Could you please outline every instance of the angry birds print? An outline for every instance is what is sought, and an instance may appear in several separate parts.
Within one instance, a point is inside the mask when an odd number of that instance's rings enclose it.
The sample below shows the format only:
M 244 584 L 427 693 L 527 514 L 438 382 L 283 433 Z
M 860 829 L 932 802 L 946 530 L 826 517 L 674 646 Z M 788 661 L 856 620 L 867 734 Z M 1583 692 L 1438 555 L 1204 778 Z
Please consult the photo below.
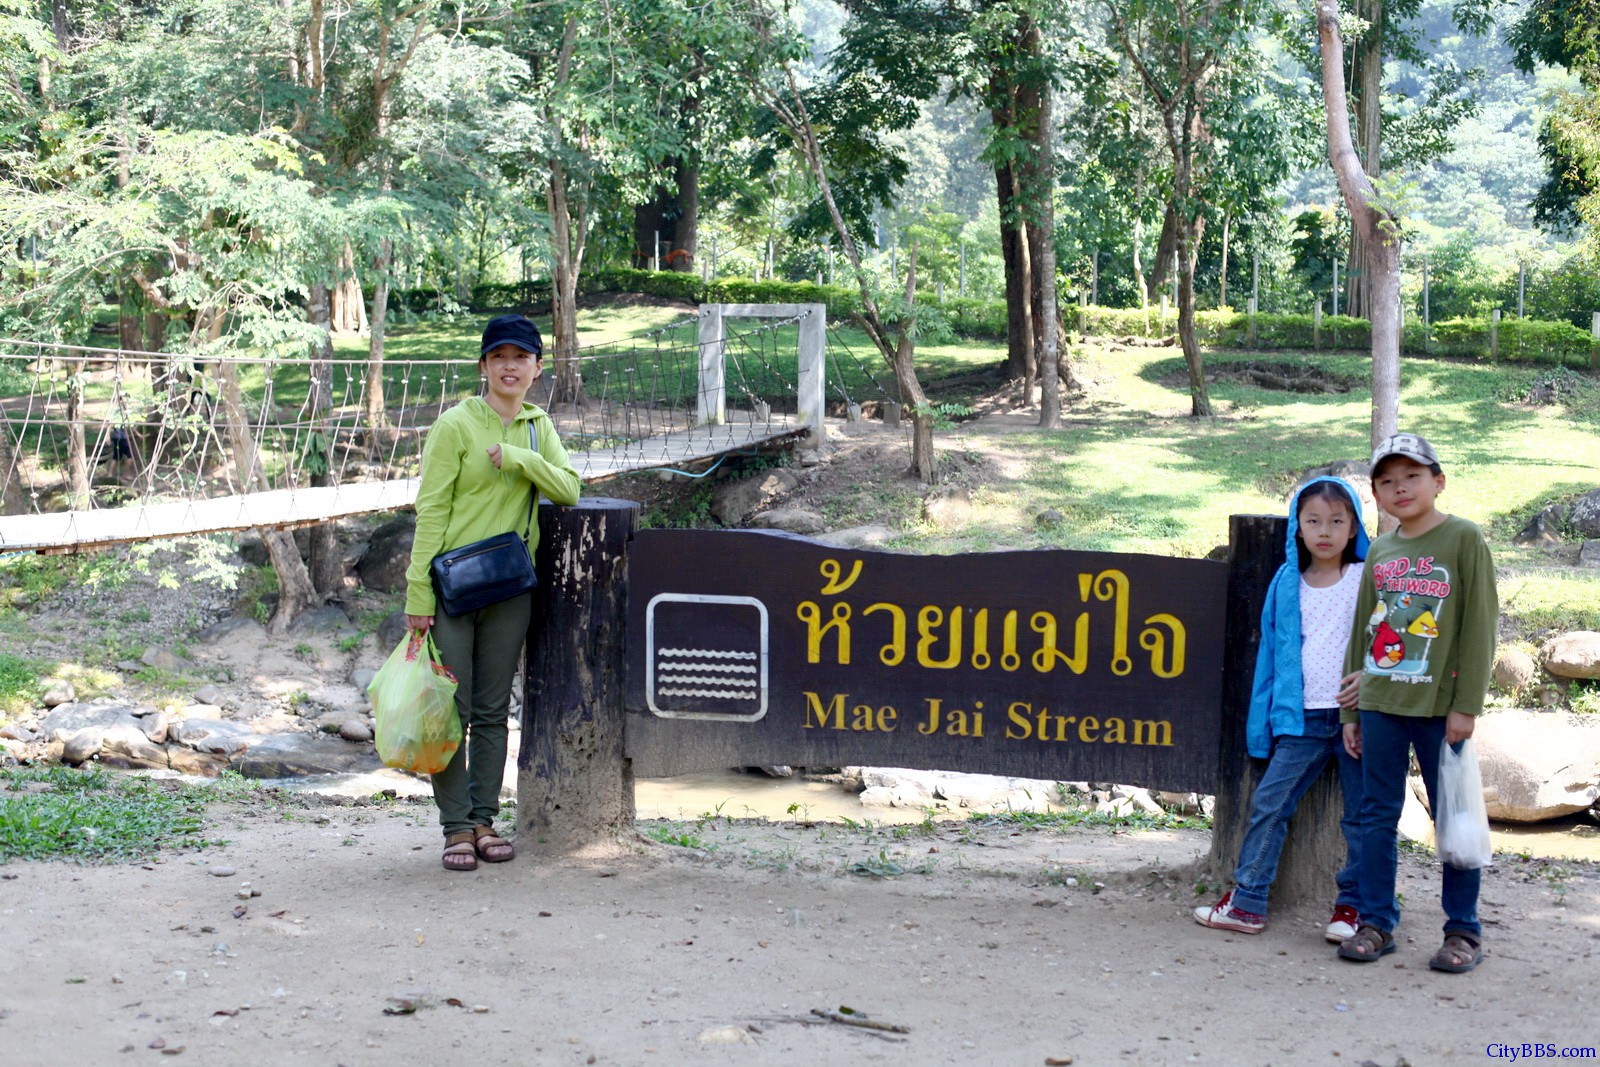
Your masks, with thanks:
M 1385 621 L 1378 625 L 1371 649 L 1372 660 L 1378 668 L 1392 668 L 1403 660 L 1405 653 L 1405 646 L 1401 636 Z
M 1435 639 L 1439 637 L 1439 631 L 1432 612 L 1426 610 L 1407 627 L 1408 633 L 1430 639 Z

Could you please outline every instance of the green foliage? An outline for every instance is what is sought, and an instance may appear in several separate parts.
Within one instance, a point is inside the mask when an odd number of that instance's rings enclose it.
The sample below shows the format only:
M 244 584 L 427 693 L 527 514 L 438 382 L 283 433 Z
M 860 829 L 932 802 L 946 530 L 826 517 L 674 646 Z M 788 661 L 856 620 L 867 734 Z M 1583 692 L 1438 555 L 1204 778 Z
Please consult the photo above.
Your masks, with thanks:
M 678 828 L 671 825 L 658 825 L 647 828 L 645 832 L 648 837 L 660 844 L 689 849 L 701 850 L 707 848 L 706 843 L 699 837 L 686 829 Z
M 19 714 L 34 705 L 40 694 L 38 680 L 42 665 L 8 653 L 0 653 L 0 713 L 8 716 Z
M 200 798 L 189 788 L 174 782 L 110 774 L 97 768 L 87 771 L 55 768 L 0 771 L 0 864 L 12 860 L 63 860 L 92 863 L 134 862 L 167 848 L 203 848 Z

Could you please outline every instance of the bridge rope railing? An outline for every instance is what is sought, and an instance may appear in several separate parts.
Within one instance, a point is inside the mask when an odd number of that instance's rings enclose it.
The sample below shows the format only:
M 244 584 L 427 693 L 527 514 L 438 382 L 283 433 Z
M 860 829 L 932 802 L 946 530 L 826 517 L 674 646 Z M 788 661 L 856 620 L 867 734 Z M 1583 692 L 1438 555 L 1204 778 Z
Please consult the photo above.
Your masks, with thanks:
M 445 408 L 480 391 L 475 359 L 293 359 L 234 354 L 159 353 L 0 339 L 0 549 L 6 549 L 3 516 L 87 511 L 415 479 L 425 431 Z M 718 397 L 719 420 L 707 425 L 701 344 L 688 318 L 635 338 L 549 356 L 529 398 L 549 412 L 581 476 L 593 482 L 630 470 L 682 463 L 794 432 L 800 407 L 792 340 L 777 322 L 739 332 L 725 341 L 726 404 Z

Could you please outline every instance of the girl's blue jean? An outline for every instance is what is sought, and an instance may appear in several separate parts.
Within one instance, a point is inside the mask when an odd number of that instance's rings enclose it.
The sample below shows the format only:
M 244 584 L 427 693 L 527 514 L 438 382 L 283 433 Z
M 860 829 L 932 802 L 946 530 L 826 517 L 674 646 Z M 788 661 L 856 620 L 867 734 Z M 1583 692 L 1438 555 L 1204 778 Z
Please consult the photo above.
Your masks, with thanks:
M 1268 768 L 1253 794 L 1251 815 L 1234 878 L 1233 905 L 1242 910 L 1266 916 L 1269 891 L 1275 877 L 1289 826 L 1300 800 L 1321 775 L 1329 760 L 1337 760 L 1343 803 L 1341 827 L 1346 844 L 1346 863 L 1336 876 L 1337 903 L 1361 910 L 1357 878 L 1359 852 L 1356 816 L 1362 802 L 1362 765 L 1344 752 L 1338 709 L 1305 709 L 1305 736 L 1276 737 Z
M 1398 861 L 1397 840 L 1409 769 L 1410 752 L 1414 747 L 1431 808 L 1435 806 L 1440 752 L 1446 729 L 1445 717 L 1411 717 L 1365 710 L 1360 711 L 1364 797 L 1360 814 L 1361 846 L 1359 880 L 1363 903 L 1360 909 L 1362 921 L 1392 933 L 1400 917 L 1395 892 Z M 1460 870 L 1445 863 L 1443 870 L 1442 906 L 1446 916 L 1444 931 L 1467 933 L 1477 940 L 1482 934 L 1477 912 L 1481 870 Z

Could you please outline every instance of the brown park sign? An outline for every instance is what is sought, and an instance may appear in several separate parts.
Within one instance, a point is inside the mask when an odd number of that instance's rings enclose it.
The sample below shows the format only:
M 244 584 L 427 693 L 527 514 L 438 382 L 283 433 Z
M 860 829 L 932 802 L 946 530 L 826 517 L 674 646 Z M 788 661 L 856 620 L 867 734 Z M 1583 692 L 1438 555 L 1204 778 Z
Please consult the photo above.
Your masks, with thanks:
M 1227 565 L 1217 562 L 1139 555 L 1052 550 L 933 556 L 850 550 L 786 534 L 750 531 L 645 530 L 628 548 L 628 706 L 625 745 L 636 776 L 665 776 L 718 767 L 783 764 L 817 767 L 854 764 L 949 769 L 1059 780 L 1111 781 L 1179 791 L 1215 792 L 1217 786 Z

